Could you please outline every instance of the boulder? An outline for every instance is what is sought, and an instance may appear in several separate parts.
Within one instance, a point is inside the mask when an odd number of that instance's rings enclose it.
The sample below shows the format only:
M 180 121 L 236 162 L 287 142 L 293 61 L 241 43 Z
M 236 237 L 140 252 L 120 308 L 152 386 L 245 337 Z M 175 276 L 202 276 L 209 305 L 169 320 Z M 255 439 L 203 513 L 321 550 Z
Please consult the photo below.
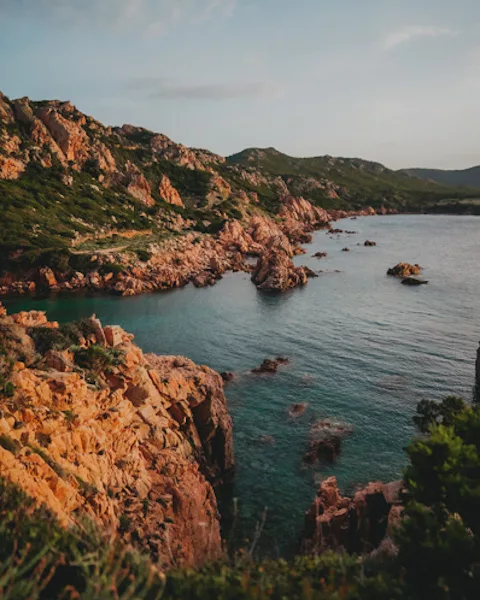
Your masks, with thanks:
M 328 256 L 328 253 L 326 252 L 316 252 L 316 253 L 312 255 L 312 257 L 322 259 L 320 258 L 324 258 Z
M 409 263 L 402 262 L 387 270 L 387 275 L 396 277 L 405 278 L 412 276 L 416 276 L 420 274 L 422 269 L 421 265 L 415 264 L 413 265 Z
M 364 243 L 364 246 L 367 247 L 375 247 L 377 245 L 376 242 L 370 240 L 366 240 Z

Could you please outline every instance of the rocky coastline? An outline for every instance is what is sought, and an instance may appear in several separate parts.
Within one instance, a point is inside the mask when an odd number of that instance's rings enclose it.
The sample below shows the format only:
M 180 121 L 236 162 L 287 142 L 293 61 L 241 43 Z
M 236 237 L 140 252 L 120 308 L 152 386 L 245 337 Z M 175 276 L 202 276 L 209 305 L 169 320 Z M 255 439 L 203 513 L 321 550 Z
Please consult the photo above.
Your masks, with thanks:
M 227 271 L 252 273 L 252 280 L 258 288 L 268 291 L 285 291 L 294 287 L 305 285 L 315 273 L 306 267 L 295 267 L 291 260 L 293 256 L 306 253 L 301 244 L 312 242 L 312 232 L 324 228 L 329 228 L 332 221 L 354 215 L 364 216 L 376 214 L 372 207 L 355 213 L 338 211 L 329 212 L 314 206 L 304 199 L 287 196 L 281 199 L 281 210 L 278 218 L 257 215 L 243 223 L 237 220 L 227 220 L 218 234 L 185 233 L 169 238 L 161 246 L 153 245 L 149 248 L 148 260 L 142 261 L 127 252 L 94 253 L 89 260 L 96 266 L 90 270 L 73 272 L 45 267 L 16 272 L 5 272 L 0 275 L 0 297 L 58 293 L 73 293 L 85 291 L 130 296 L 182 287 L 190 283 L 199 288 L 214 285 Z

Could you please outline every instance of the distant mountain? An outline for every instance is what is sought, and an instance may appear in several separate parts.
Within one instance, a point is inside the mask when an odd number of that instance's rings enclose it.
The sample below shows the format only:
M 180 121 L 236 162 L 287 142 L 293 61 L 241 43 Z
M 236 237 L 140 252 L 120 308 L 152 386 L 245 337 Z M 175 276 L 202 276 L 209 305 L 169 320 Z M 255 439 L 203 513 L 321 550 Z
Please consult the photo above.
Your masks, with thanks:
M 480 188 L 480 166 L 474 166 L 474 167 L 462 170 L 451 170 L 429 169 L 416 168 L 404 169 L 398 172 L 427 181 L 434 182 L 444 185 L 455 186 L 476 187 Z

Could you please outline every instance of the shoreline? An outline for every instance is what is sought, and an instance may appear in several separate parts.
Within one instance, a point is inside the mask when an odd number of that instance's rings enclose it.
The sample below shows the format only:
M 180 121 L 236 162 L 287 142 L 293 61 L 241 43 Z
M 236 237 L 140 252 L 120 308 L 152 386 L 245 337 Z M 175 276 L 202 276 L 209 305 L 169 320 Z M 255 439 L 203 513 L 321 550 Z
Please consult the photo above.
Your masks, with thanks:
M 7 272 L 0 277 L 0 298 L 7 300 L 21 297 L 42 298 L 57 294 L 73 295 L 86 292 L 103 295 L 131 296 L 180 288 L 192 283 L 197 287 L 213 286 L 228 272 L 254 273 L 261 261 L 265 261 L 264 279 L 270 279 L 256 284 L 259 289 L 284 291 L 305 284 L 308 277 L 315 275 L 306 267 L 295 267 L 290 260 L 295 256 L 307 253 L 303 245 L 311 243 L 314 231 L 331 228 L 331 223 L 344 218 L 382 214 L 396 214 L 386 212 L 377 213 L 370 207 L 356 212 L 333 211 L 329 212 L 315 207 L 306 200 L 289 196 L 283 199 L 279 215 L 275 218 L 268 216 L 253 216 L 246 224 L 236 220 L 228 220 L 217 234 L 200 234 L 191 231 L 170 239 L 161 247 L 150 248 L 152 254 L 148 261 L 143 262 L 130 254 L 112 249 L 108 254 L 93 250 L 90 255 L 96 267 L 88 271 L 63 273 L 50 267 L 39 267 L 23 273 Z

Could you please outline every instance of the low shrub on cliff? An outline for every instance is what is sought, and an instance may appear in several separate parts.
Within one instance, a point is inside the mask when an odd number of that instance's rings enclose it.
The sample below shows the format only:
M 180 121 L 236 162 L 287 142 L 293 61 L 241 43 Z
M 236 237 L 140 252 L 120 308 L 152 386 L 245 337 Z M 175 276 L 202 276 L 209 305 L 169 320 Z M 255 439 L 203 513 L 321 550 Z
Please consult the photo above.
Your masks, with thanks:
M 121 351 L 113 348 L 106 348 L 96 344 L 86 347 L 72 347 L 75 362 L 78 366 L 92 372 L 95 376 L 109 367 L 120 365 L 122 363 L 123 355 Z
M 52 350 L 63 351 L 74 345 L 78 345 L 82 339 L 91 335 L 94 331 L 89 320 L 86 319 L 75 322 L 65 324 L 61 324 L 58 328 L 36 327 L 29 329 L 28 333 L 34 341 L 36 350 L 41 356 Z

